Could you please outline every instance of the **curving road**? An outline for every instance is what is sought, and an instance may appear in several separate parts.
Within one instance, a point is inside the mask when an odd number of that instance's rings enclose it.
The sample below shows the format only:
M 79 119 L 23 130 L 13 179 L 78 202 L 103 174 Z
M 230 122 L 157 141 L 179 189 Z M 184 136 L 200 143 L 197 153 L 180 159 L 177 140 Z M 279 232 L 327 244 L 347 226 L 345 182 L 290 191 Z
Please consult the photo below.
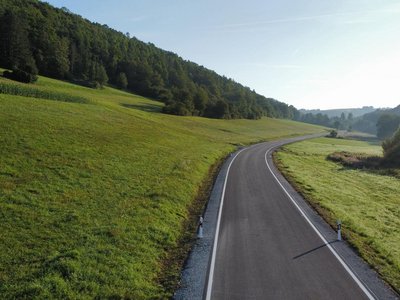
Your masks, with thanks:
M 313 226 L 302 209 L 277 180 L 272 167 L 270 154 L 272 149 L 283 144 L 305 138 L 296 138 L 280 142 L 271 142 L 259 144 L 245 149 L 239 153 L 231 163 L 225 183 L 218 223 L 206 289 L 206 299 L 365 299 L 374 298 L 357 278 L 340 259 L 334 250 L 333 244 L 338 242 L 334 239 L 324 240 Z

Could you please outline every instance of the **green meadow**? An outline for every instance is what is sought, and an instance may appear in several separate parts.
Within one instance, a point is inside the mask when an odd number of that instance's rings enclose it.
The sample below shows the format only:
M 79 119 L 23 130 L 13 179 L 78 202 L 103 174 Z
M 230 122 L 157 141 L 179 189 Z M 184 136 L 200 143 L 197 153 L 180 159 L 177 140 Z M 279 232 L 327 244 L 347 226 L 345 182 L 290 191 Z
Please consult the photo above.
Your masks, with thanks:
M 0 294 L 2 298 L 43 299 L 97 299 L 111 298 L 144 299 L 169 298 L 176 286 L 182 261 L 192 236 L 186 230 L 195 226 L 195 218 L 204 205 L 204 196 L 199 198 L 198 194 L 206 194 L 217 166 L 227 154 L 241 145 L 292 136 L 321 132 L 322 128 L 292 121 L 263 118 L 259 120 L 220 120 L 195 117 L 183 117 L 161 114 L 162 103 L 157 102 L 108 87 L 96 90 L 42 77 L 33 85 L 20 84 L 0 77 Z
M 371 171 L 346 168 L 339 164 L 326 159 L 329 154 L 338 151 L 344 151 L 378 156 L 382 154 L 382 147 L 374 143 L 368 143 L 363 141 L 340 139 L 321 138 L 284 146 L 275 156 L 276 161 L 285 175 L 294 185 L 325 218 L 334 227 L 337 219 L 342 219 L 342 231 L 345 237 L 355 248 L 365 260 L 369 263 L 396 289 L 400 291 L 400 180 L 395 177 L 384 175 Z

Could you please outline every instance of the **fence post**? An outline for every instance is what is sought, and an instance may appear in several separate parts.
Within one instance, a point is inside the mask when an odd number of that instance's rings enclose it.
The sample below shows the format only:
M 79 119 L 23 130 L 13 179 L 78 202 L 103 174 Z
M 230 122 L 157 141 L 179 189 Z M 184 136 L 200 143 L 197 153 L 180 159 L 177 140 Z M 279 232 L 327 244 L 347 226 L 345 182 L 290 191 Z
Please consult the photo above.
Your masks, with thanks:
M 199 238 L 203 238 L 203 220 L 204 220 L 202 216 L 200 216 L 199 219 L 198 228 L 198 232 L 197 237 Z
M 341 233 L 341 220 L 337 220 L 337 231 L 338 237 L 337 235 L 337 240 L 340 241 L 342 240 Z

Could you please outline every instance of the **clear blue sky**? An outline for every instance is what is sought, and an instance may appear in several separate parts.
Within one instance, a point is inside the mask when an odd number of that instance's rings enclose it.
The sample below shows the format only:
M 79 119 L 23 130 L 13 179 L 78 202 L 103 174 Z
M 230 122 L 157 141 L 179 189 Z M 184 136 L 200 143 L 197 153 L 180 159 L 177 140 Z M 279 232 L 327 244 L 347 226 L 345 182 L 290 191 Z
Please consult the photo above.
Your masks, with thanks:
M 400 2 L 380 0 L 239 0 L 108 0 L 48 0 L 47 2 L 58 7 L 64 7 L 92 21 L 107 25 L 122 32 L 127 32 L 145 42 L 151 42 L 159 47 L 176 53 L 184 58 L 195 62 L 233 79 L 268 97 L 272 97 L 300 108 L 336 108 L 369 106 L 382 107 L 394 107 L 400 104 Z

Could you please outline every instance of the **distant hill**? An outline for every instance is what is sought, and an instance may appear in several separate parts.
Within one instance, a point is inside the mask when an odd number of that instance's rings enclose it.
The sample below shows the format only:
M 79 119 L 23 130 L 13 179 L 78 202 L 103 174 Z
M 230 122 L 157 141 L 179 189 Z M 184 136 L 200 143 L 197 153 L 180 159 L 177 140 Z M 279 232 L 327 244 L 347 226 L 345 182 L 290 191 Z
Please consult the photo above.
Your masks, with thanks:
M 335 128 L 343 130 L 356 130 L 380 136 L 382 138 L 382 132 L 376 127 L 384 128 L 381 126 L 377 126 L 379 120 L 381 119 L 380 124 L 387 123 L 391 123 L 389 130 L 383 130 L 387 133 L 393 133 L 397 126 L 396 123 L 399 118 L 395 116 L 400 116 L 400 105 L 394 108 L 386 108 L 376 109 L 370 106 L 365 106 L 361 108 L 338 109 L 326 110 L 304 110 L 306 109 L 299 110 L 299 114 L 296 120 L 303 122 Z M 393 121 L 388 120 L 389 118 Z
M 356 119 L 353 125 L 352 126 L 353 129 L 373 134 L 377 134 L 377 123 L 379 119 L 382 115 L 389 114 L 400 115 L 400 105 L 396 107 L 391 109 L 377 109 L 371 112 L 365 114 Z
M 365 106 L 361 108 L 356 108 L 336 109 L 323 110 L 317 109 L 311 110 L 301 109 L 300 112 L 304 114 L 310 113 L 314 114 L 318 114 L 320 113 L 324 115 L 326 114 L 329 118 L 336 117 L 340 117 L 343 112 L 346 116 L 351 113 L 352 113 L 353 117 L 358 117 L 368 113 L 370 113 L 376 110 L 377 109 L 371 106 Z

